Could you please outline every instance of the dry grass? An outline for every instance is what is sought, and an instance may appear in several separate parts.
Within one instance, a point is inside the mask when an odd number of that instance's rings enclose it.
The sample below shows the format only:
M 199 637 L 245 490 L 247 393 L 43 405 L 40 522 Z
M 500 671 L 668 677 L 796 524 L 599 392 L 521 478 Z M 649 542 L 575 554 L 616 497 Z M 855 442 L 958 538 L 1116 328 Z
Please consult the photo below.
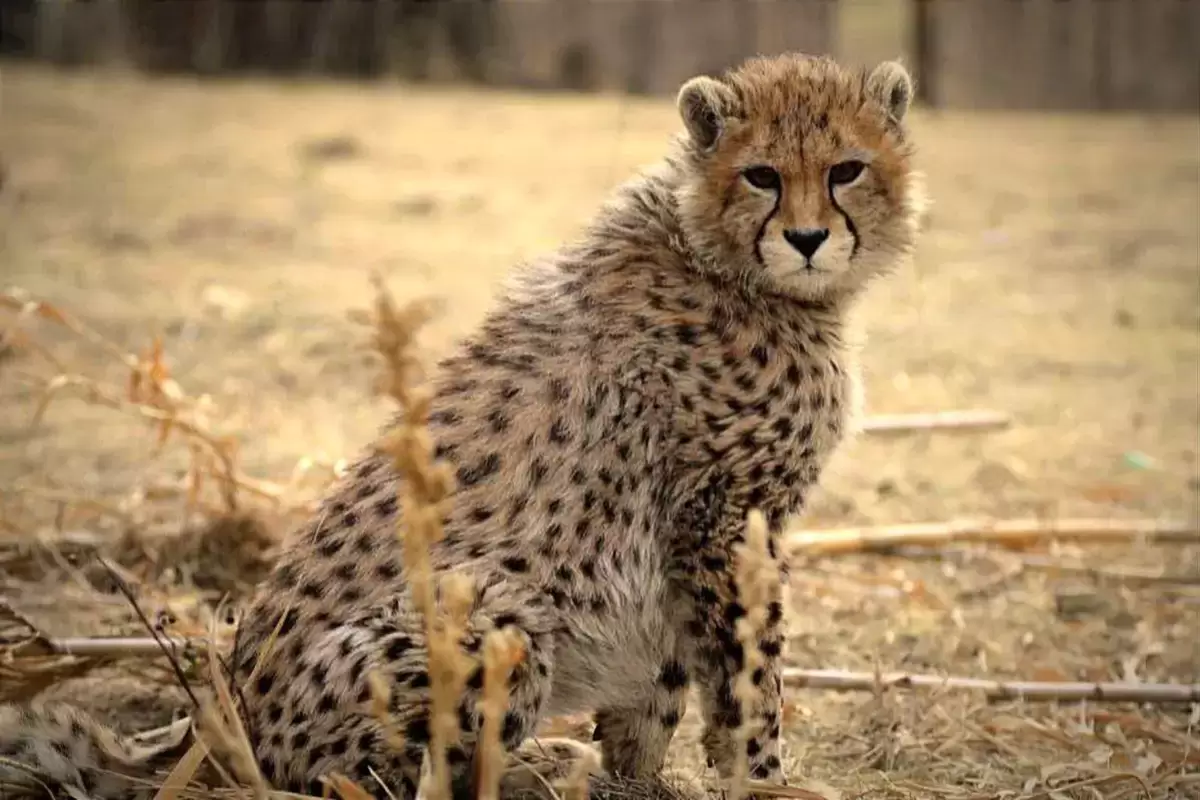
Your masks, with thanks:
M 402 297 L 444 296 L 447 309 L 424 327 L 427 362 L 484 313 L 495 282 L 513 261 L 559 243 L 628 169 L 657 157 L 674 116 L 666 103 L 299 84 L 150 82 L 5 67 L 0 152 L 9 176 L 0 197 L 2 277 L 38 298 L 0 350 L 0 590 L 20 614 L 2 629 L 8 644 L 39 631 L 56 640 L 107 634 L 147 636 L 91 553 L 105 553 L 162 631 L 194 645 L 179 656 L 189 680 L 201 685 L 211 665 L 203 641 L 223 638 L 220 599 L 239 600 L 268 565 L 278 536 L 388 414 L 394 387 L 370 391 L 363 332 L 346 313 L 369 305 L 373 271 Z M 832 465 L 806 525 L 847 528 L 959 519 L 1165 519 L 1196 526 L 1200 276 L 1200 127 L 1195 119 L 918 115 L 916 125 L 936 206 L 915 267 L 889 280 L 862 307 L 870 411 L 912 413 L 965 408 L 1001 408 L 1011 419 L 1002 429 L 865 436 L 847 446 Z M 1017 553 L 968 538 L 930 547 L 832 555 L 797 553 L 789 602 L 789 655 L 793 667 L 969 676 L 993 680 L 1199 682 L 1200 547 L 1185 542 L 1031 539 Z M 1200 747 L 1195 706 L 994 701 L 950 689 L 882 690 L 863 692 L 787 691 L 785 769 L 826 797 L 991 799 L 1181 798 L 1196 794 Z M 124 679 L 143 688 L 173 684 L 162 661 L 46 652 L 25 690 L 85 702 L 105 720 L 146 728 L 167 723 L 169 712 L 97 692 Z M 696 712 L 688 711 L 670 765 L 700 785 L 716 785 L 699 757 Z M 606 796 L 670 797 L 671 787 L 607 786 Z M 27 424 L 56 375 L 67 375 L 35 429 Z M 354 143 L 333 161 L 307 145 L 335 137 Z

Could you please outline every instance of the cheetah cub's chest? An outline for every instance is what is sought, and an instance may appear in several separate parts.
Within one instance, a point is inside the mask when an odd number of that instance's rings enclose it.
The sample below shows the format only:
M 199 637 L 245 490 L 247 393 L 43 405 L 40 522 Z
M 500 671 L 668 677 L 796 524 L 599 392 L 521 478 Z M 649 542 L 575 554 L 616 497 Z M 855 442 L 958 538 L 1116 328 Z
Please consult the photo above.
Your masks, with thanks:
M 754 354 L 739 368 L 725 371 L 717 381 L 702 362 L 683 404 L 692 409 L 692 422 L 709 437 L 700 448 L 693 448 L 693 455 L 702 459 L 709 487 L 719 480 L 722 500 L 743 512 L 753 507 L 762 510 L 775 530 L 787 516 L 801 511 L 808 488 L 818 479 L 822 467 L 843 438 L 857 412 L 859 392 L 857 376 L 841 348 L 812 335 L 782 348 Z

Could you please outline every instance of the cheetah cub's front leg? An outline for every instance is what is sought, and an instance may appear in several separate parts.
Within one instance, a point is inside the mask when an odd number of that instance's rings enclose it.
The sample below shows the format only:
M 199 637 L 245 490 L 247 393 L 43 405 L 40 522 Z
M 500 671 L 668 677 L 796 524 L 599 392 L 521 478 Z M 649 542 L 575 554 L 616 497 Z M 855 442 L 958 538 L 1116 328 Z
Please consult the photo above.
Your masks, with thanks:
M 782 603 L 777 594 L 769 599 L 765 624 L 759 632 L 757 645 L 761 658 L 749 677 L 757 690 L 744 715 L 743 706 L 735 692 L 737 678 L 746 666 L 745 652 L 737 632 L 737 622 L 748 613 L 737 591 L 735 546 L 744 539 L 745 522 L 743 517 L 728 515 L 715 535 L 710 536 L 693 554 L 685 572 L 692 576 L 690 635 L 690 664 L 699 697 L 705 727 L 701 741 L 709 762 L 723 780 L 732 778 L 741 747 L 747 760 L 746 777 L 767 782 L 786 783 L 782 770 L 780 734 L 781 699 Z M 745 722 L 747 726 L 745 745 L 740 745 L 736 734 Z
M 596 725 L 593 738 L 601 741 L 604 768 L 611 774 L 633 779 L 652 779 L 660 773 L 664 765 L 669 745 L 687 705 L 688 674 L 685 664 L 685 656 L 681 653 L 663 665 L 647 698 L 626 707 L 600 709 L 595 716 Z

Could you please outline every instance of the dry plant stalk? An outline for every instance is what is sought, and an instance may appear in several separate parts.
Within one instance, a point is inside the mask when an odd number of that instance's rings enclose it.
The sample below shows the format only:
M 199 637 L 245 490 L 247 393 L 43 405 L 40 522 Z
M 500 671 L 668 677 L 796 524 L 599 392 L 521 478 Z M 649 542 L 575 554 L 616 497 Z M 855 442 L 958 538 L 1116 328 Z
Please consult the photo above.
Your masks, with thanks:
M 590 795 L 591 775 L 602 772 L 602 762 L 600 754 L 592 748 L 586 748 L 585 753 L 577 758 L 570 772 L 563 781 L 563 800 L 588 800 Z
M 484 639 L 483 650 L 483 694 L 481 703 L 483 718 L 476 755 L 477 763 L 476 795 L 479 800 L 498 800 L 500 783 L 505 763 L 505 757 L 501 735 L 502 724 L 508 705 L 508 682 L 513 671 L 525 657 L 523 642 L 513 628 L 490 631 Z
M 431 786 L 427 795 L 432 800 L 449 800 L 452 791 L 446 750 L 458 743 L 460 730 L 457 709 L 466 683 L 475 665 L 475 660 L 461 648 L 474 598 L 474 580 L 466 574 L 452 572 L 443 576 L 439 582 L 441 601 L 435 613 L 426 614 L 427 656 L 431 700 L 429 757 Z
M 395 750 L 399 751 L 403 750 L 404 744 L 403 735 L 390 712 L 390 689 L 385 678 L 378 670 L 372 670 L 367 673 L 367 678 L 370 695 L 370 704 L 369 709 L 372 715 L 380 722 L 386 743 Z
M 238 778 L 252 789 L 255 800 L 266 800 L 269 787 L 259 768 L 253 747 L 240 715 L 237 701 L 221 670 L 221 660 L 213 643 L 215 638 L 215 620 L 209 636 L 208 653 L 209 683 L 215 693 L 215 702 L 202 703 L 194 720 L 197 738 L 207 749 L 211 763 L 220 770 L 220 766 L 213 757 L 214 752 L 222 753 Z
M 743 665 L 734 683 L 733 692 L 741 707 L 741 724 L 734 732 L 737 756 L 730 790 L 734 800 L 739 800 L 745 795 L 748 772 L 747 742 L 756 730 L 764 725 L 763 694 L 754 679 L 755 672 L 763 666 L 764 660 L 759 643 L 768 626 L 769 610 L 772 603 L 781 601 L 782 590 L 778 564 L 769 554 L 767 521 L 760 510 L 752 508 L 747 517 L 745 541 L 734 546 L 735 579 L 739 600 L 746 613 L 736 621 L 736 635 L 743 648 Z
M 377 275 L 373 346 L 385 363 L 384 390 L 401 408 L 401 418 L 379 447 L 391 457 L 398 476 L 401 511 L 396 522 L 402 545 L 405 576 L 415 607 L 424 622 L 430 690 L 429 786 L 421 793 L 433 800 L 448 800 L 451 791 L 446 749 L 456 744 L 459 731 L 457 710 L 460 697 L 476 662 L 461 646 L 474 600 L 474 584 L 470 576 L 450 572 L 436 582 L 429 549 L 444 536 L 442 521 L 455 482 L 449 466 L 435 462 L 433 440 L 426 427 L 432 396 L 428 389 L 419 385 L 420 362 L 414 348 L 419 328 L 432 317 L 430 304 L 417 301 L 398 309 Z
M 357 783 L 349 778 L 339 773 L 334 773 L 328 777 L 328 783 L 342 800 L 374 800 L 373 796 L 364 789 Z
M 901 546 L 919 546 L 934 547 L 957 542 L 995 543 L 1013 549 L 1028 547 L 1040 541 L 1055 539 L 1078 539 L 1100 542 L 1126 541 L 1142 537 L 1150 541 L 1186 544 L 1200 544 L 1200 530 L 1196 525 L 1178 521 L 1147 519 L 1106 519 L 1068 518 L 1064 519 L 1027 519 L 1005 520 L 966 519 L 945 522 L 901 524 L 873 527 L 796 531 L 786 536 L 785 545 L 790 553 L 810 555 L 827 555 L 886 551 Z

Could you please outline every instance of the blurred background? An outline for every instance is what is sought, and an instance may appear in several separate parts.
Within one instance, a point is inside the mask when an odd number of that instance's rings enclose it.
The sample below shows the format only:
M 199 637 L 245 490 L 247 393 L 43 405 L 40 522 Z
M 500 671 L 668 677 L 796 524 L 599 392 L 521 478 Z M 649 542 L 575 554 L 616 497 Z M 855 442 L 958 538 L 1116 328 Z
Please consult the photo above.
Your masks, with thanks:
M 921 80 L 922 99 L 935 108 L 1194 110 L 1200 102 L 1196 57 L 1200 16 L 1195 0 L 808 0 L 332 0 L 8 0 L 0 17 L 5 52 L 60 64 L 133 66 L 145 70 L 209 74 L 268 73 L 461 82 L 488 86 L 652 94 L 672 93 L 688 76 L 719 71 L 754 53 L 796 50 L 854 58 L 904 57 Z
M 0 352 L 0 549 L 83 536 L 90 543 L 158 530 L 167 539 L 228 511 L 218 477 L 234 459 L 247 488 L 240 509 L 258 509 L 276 533 L 292 523 L 270 516 L 312 500 L 328 470 L 366 445 L 390 408 L 372 389 L 373 366 L 354 313 L 372 304 L 371 274 L 381 274 L 397 298 L 439 297 L 444 308 L 423 337 L 432 360 L 479 320 L 511 266 L 567 240 L 615 185 L 660 157 L 678 124 L 673 93 L 691 75 L 717 72 L 749 55 L 794 49 L 864 65 L 899 56 L 913 69 L 920 90 L 911 123 L 932 201 L 915 261 L 874 288 L 859 310 L 868 413 L 875 415 L 993 410 L 1008 422 L 983 428 L 866 433 L 840 450 L 800 527 L 874 526 L 969 519 L 1163 521 L 1195 531 L 1200 504 L 1200 0 L 5 0 L 0 3 L 0 286 L 9 291 Z M 903 669 L 1007 678 L 1200 682 L 1200 545 L 1130 538 L 1120 543 L 1060 543 L 1018 553 L 959 543 L 922 555 L 853 556 L 797 568 L 789 658 L 804 667 Z M 1137 770 L 1159 798 L 1187 796 L 1166 778 L 1197 769 L 1195 734 L 1181 714 L 1142 708 L 1147 738 L 1097 738 L 1104 726 L 1069 703 L 1057 711 L 985 707 L 972 701 L 795 693 L 787 721 L 796 770 L 840 784 L 860 781 L 889 797 L 1034 797 L 1056 781 Z M 129 391 L 131 365 L 142 363 L 178 380 L 179 396 L 153 401 L 186 410 L 191 430 L 153 428 Z M 147 582 L 205 572 L 179 554 L 139 563 Z M 47 626 L 91 626 L 88 616 L 49 616 Z

